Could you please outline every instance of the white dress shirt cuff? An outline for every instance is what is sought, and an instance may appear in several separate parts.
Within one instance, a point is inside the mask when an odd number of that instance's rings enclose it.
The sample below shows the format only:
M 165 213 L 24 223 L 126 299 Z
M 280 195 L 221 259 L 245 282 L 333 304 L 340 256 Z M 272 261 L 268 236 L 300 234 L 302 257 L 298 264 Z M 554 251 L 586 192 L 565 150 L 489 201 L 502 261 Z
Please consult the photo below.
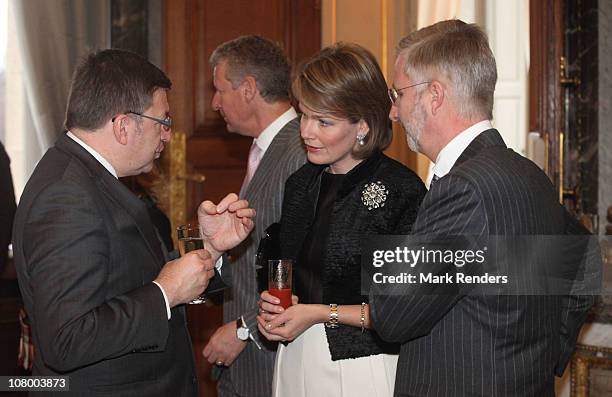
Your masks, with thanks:
M 168 299 L 166 294 L 163 288 L 160 284 L 155 281 L 152 282 L 157 285 L 160 289 L 163 295 L 165 303 L 167 313 L 167 317 L 169 321 L 171 317 L 171 313 Z
M 223 265 L 223 259 L 222 261 L 223 255 L 219 257 L 215 264 L 215 267 L 219 273 L 220 275 L 221 273 L 221 269 Z

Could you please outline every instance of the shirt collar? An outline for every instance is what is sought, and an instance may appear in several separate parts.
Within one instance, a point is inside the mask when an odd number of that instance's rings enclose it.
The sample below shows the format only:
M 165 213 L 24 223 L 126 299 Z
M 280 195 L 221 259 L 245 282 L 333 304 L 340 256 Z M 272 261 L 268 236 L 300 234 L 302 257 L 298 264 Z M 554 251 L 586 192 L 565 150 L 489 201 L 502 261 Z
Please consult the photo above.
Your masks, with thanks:
M 101 155 L 95 150 L 69 131 L 65 134 L 81 146 L 87 151 L 107 170 L 116 178 L 118 179 L 117 174 L 113 166 Z
M 450 172 L 451 169 L 457 160 L 463 152 L 478 135 L 485 131 L 493 128 L 490 120 L 483 120 L 471 126 L 456 136 L 442 149 L 438 155 L 433 168 L 433 174 L 441 178 Z
M 286 124 L 292 120 L 297 117 L 297 113 L 293 107 L 290 108 L 264 129 L 258 137 L 254 139 L 254 143 L 261 149 L 262 156 L 278 133 Z

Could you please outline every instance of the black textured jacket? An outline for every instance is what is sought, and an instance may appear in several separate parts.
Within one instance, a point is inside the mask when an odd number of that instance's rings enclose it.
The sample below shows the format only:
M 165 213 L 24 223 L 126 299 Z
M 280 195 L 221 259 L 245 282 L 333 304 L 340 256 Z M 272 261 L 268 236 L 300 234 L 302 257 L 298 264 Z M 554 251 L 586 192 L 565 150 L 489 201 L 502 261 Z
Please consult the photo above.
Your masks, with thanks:
M 376 153 L 350 171 L 345 177 L 333 207 L 324 254 L 324 272 L 322 279 L 324 304 L 355 305 L 368 301 L 368 296 L 361 296 L 361 241 L 371 235 L 394 234 L 406 234 L 410 232 L 426 190 L 420 178 L 411 170 L 381 153 Z M 314 219 L 322 174 L 327 166 L 307 163 L 287 179 L 282 211 L 280 238 L 282 257 L 294 259 L 296 267 L 301 265 L 298 255 Z M 376 333 L 368 330 L 362 334 L 360 327 L 342 326 L 335 329 L 326 329 L 332 360 L 360 357 L 382 353 L 398 353 L 398 346 L 383 342 Z M 369 210 L 362 200 L 364 185 L 380 182 L 388 189 L 384 206 Z

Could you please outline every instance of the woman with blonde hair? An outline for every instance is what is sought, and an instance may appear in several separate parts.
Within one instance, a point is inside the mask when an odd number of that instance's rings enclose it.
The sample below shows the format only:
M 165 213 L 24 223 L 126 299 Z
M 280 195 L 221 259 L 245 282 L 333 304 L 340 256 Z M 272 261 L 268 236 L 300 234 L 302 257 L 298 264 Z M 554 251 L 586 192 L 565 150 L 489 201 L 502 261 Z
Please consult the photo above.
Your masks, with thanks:
M 426 189 L 416 173 L 381 153 L 390 144 L 392 137 L 388 116 L 391 104 L 387 95 L 387 87 L 379 66 L 371 53 L 356 44 L 340 43 L 320 51 L 303 66 L 292 87 L 302 113 L 300 131 L 306 147 L 309 162 L 290 177 L 286 184 L 281 220 L 280 243 L 282 258 L 294 259 L 294 305 L 284 309 L 279 305 L 280 301 L 265 291 L 261 294 L 259 328 L 263 335 L 272 341 L 291 341 L 278 347 L 273 388 L 275 396 L 335 396 L 392 396 L 397 358 L 398 346 L 383 342 L 370 327 L 367 295 L 361 295 L 361 243 L 368 235 L 409 234 Z

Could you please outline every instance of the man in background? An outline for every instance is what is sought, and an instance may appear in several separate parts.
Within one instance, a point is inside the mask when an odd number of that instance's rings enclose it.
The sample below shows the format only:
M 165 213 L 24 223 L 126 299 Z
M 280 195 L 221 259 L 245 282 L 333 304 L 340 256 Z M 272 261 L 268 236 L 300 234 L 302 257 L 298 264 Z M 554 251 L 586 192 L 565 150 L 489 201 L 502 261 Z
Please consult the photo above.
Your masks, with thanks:
M 435 163 L 431 189 L 425 197 L 412 231 L 418 235 L 486 237 L 581 234 L 585 232 L 558 202 L 558 195 L 548 178 L 535 164 L 507 148 L 500 134 L 491 124 L 494 93 L 497 76 L 495 61 L 485 34 L 479 27 L 455 20 L 441 22 L 412 33 L 400 42 L 390 96 L 392 103 L 390 118 L 403 124 L 411 150 L 422 153 Z M 396 287 L 404 294 L 391 295 L 371 294 L 370 311 L 374 327 L 383 339 L 402 343 L 397 372 L 395 396 L 442 396 L 446 395 L 519 396 L 554 395 L 554 375 L 561 375 L 574 349 L 578 332 L 593 301 L 593 296 L 462 295 L 456 294 L 423 295 L 414 293 L 413 285 Z M 525 265 L 514 261 L 513 266 Z
M 276 346 L 258 335 L 256 319 L 259 295 L 255 262 L 257 247 L 267 227 L 280 219 L 285 180 L 305 162 L 305 154 L 299 134 L 299 120 L 289 101 L 290 77 L 290 67 L 281 48 L 268 40 L 257 36 L 243 36 L 222 44 L 211 54 L 210 63 L 213 68 L 215 93 L 212 102 L 212 107 L 219 112 L 226 122 L 228 131 L 253 138 L 248 160 L 247 174 L 244 179 L 240 194 L 257 213 L 254 232 L 241 244 L 230 252 L 232 263 L 224 267 L 223 276 L 231 278 L 232 288 L 226 292 L 223 308 L 224 325 L 215 331 L 203 352 L 208 361 L 216 365 L 215 371 L 219 377 L 218 390 L 220 397 L 235 396 L 270 396 Z
M 200 221 L 207 224 L 209 235 L 205 249 L 193 251 L 171 262 L 165 256 L 145 204 L 117 178 L 149 172 L 171 137 L 172 121 L 166 93 L 172 84 L 164 73 L 145 59 L 130 52 L 110 49 L 92 53 L 78 66 L 73 77 L 67 108 L 65 124 L 67 131 L 41 159 L 25 188 L 16 214 L 14 232 L 14 252 L 21 292 L 31 323 L 35 354 L 32 374 L 36 376 L 69 376 L 69 391 L 57 395 L 198 396 L 198 388 L 192 347 L 186 324 L 184 304 L 199 295 L 207 286 L 213 274 L 214 262 L 221 252 L 239 243 L 251 231 L 253 211 L 234 195 L 228 195 L 218 206 L 204 201 L 199 211 Z

